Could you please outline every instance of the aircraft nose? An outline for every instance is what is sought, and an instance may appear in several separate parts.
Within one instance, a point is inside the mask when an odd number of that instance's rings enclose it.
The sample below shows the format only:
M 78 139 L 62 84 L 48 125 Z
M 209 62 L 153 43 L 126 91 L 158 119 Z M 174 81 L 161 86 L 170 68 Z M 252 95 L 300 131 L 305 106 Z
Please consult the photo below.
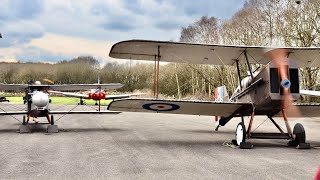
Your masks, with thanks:
M 36 106 L 41 108 L 47 106 L 49 102 L 49 98 L 48 95 L 42 92 L 39 92 L 35 93 L 32 97 L 32 103 Z
M 285 79 L 281 81 L 281 86 L 286 89 L 289 89 L 291 85 L 291 84 L 290 80 L 286 79 Z

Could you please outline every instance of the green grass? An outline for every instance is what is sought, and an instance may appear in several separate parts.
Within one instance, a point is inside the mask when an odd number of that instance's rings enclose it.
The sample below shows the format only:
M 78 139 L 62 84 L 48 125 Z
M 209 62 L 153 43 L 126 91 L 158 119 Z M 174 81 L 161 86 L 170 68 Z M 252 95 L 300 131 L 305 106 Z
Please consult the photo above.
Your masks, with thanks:
M 52 104 L 59 104 L 74 105 L 79 103 L 80 99 L 81 98 L 64 97 L 55 97 L 51 96 L 50 99 Z M 23 97 L 6 97 L 10 102 L 23 103 Z M 96 101 L 92 100 L 89 100 L 85 99 L 85 103 L 88 105 L 93 105 L 97 102 Z M 101 100 L 101 105 L 108 105 L 111 101 L 112 100 Z

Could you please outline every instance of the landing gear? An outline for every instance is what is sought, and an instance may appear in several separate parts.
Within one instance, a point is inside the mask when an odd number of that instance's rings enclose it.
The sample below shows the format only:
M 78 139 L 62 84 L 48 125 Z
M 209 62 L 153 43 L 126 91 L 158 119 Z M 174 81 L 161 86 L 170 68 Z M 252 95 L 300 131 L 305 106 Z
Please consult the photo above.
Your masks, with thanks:
M 78 104 L 79 105 L 86 105 L 85 101 L 81 98 L 80 99 L 80 100 Z
M 241 122 L 237 125 L 236 132 L 236 136 L 235 134 L 236 138 L 236 145 L 241 146 L 239 145 L 243 142 L 245 142 L 246 138 L 246 133 L 245 126 L 243 122 Z
M 26 116 L 23 116 L 22 126 L 21 124 L 19 128 L 19 133 L 30 133 L 31 132 L 30 128 L 27 124 L 26 120 Z
M 251 149 L 253 147 L 251 143 L 250 142 L 246 142 L 247 136 L 247 134 L 245 126 L 243 121 L 241 122 L 237 125 L 235 138 L 237 139 L 233 140 L 233 144 L 238 145 L 236 146 L 240 146 L 241 149 Z
M 51 115 L 50 124 L 53 125 L 54 125 L 54 117 L 55 116 Z
M 47 129 L 47 133 L 58 133 L 58 126 L 56 125 L 54 125 L 54 117 L 52 114 L 50 120 L 50 125 L 48 125 Z
M 241 117 L 242 121 L 236 126 L 235 140 L 232 140 L 232 143 L 237 146 L 238 146 L 242 149 L 250 149 L 253 147 L 251 143 L 250 142 L 246 142 L 247 139 L 292 139 L 288 143 L 289 146 L 298 147 L 296 148 L 303 149 L 310 149 L 310 144 L 306 143 L 306 139 L 305 130 L 302 124 L 298 123 L 294 126 L 293 131 L 292 130 L 290 126 L 286 115 L 283 112 L 284 121 L 286 126 L 287 132 L 284 132 L 281 128 L 272 117 L 268 116 L 268 118 L 280 132 L 278 133 L 260 133 L 252 132 L 251 130 L 253 121 L 254 113 L 252 113 L 247 131 L 246 129 L 243 117 Z
M 306 137 L 304 128 L 302 124 L 298 123 L 296 124 L 295 125 L 293 131 L 294 136 L 294 140 L 288 142 L 289 147 L 290 146 L 297 147 L 301 149 L 310 149 L 310 144 L 308 143 L 306 143 Z
M 22 125 L 26 125 L 26 116 L 24 114 L 23 118 Z

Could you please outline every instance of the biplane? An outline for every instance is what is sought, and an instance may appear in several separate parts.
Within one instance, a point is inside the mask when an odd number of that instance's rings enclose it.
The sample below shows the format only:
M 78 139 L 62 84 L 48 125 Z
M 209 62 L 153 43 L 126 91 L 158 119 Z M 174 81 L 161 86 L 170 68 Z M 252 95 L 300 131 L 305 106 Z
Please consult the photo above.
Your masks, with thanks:
M 251 148 L 252 146 L 248 139 L 258 138 L 263 139 L 286 139 L 290 140 L 288 144 L 296 147 L 305 148 L 310 148 L 310 144 L 306 143 L 305 130 L 301 123 L 297 123 L 292 130 L 288 121 L 288 117 L 319 117 L 320 106 L 317 104 L 298 104 L 294 102 L 300 98 L 299 71 L 299 67 L 320 67 L 320 48 L 312 47 L 270 47 L 248 46 L 235 46 L 219 45 L 197 44 L 175 42 L 140 40 L 129 40 L 116 43 L 112 47 L 109 54 L 111 58 L 154 61 L 155 77 L 155 99 L 124 99 L 113 101 L 107 109 L 117 111 L 148 112 L 165 113 L 199 115 L 220 116 L 216 130 L 220 127 L 225 125 L 232 119 L 236 117 L 241 117 L 241 121 L 236 128 L 234 143 L 242 148 Z M 159 62 L 166 62 L 204 64 L 236 66 L 239 80 L 239 85 L 228 101 L 221 102 L 207 101 L 173 100 L 161 100 L 157 98 L 159 74 Z M 279 131 L 279 133 L 256 133 L 251 131 L 255 116 L 266 116 L 274 125 Z M 286 133 L 274 119 L 274 117 L 282 117 L 286 127 Z M 240 65 L 244 65 L 248 69 L 248 74 L 241 74 Z M 250 117 L 248 124 L 246 126 L 244 119 L 245 115 Z M 259 64 L 261 68 L 253 69 L 251 64 Z M 311 94 L 312 92 L 304 90 L 304 94 Z
M 23 115 L 22 125 L 19 128 L 20 133 L 26 133 L 31 131 L 28 125 L 31 118 L 45 117 L 47 119 L 49 126 L 48 124 L 47 132 L 51 133 L 58 132 L 58 128 L 56 124 L 55 126 L 54 114 L 112 114 L 121 113 L 115 111 L 101 110 L 100 105 L 101 100 L 109 99 L 113 99 L 126 98 L 136 94 L 128 94 L 110 95 L 106 94 L 106 90 L 114 90 L 123 87 L 123 84 L 118 83 L 102 84 L 43 84 L 39 81 L 29 81 L 28 84 L 0 84 L 0 91 L 6 91 L 25 92 L 24 101 L 26 105 L 26 110 L 18 111 L 4 111 L 0 112 L 0 115 Z M 50 94 L 59 94 L 67 96 L 76 97 L 95 100 L 99 102 L 98 109 L 90 111 L 77 111 L 73 110 L 67 111 L 51 111 L 49 107 L 51 100 L 49 97 Z M 90 89 L 96 89 L 87 94 L 83 94 L 70 92 L 62 92 L 65 91 L 74 91 L 87 90 Z

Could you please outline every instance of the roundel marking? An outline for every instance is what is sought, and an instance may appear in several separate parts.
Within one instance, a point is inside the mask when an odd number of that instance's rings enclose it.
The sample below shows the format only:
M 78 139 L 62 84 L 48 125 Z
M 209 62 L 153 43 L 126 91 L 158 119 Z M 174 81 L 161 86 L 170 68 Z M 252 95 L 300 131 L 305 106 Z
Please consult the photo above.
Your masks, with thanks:
M 174 111 L 180 109 L 180 106 L 175 104 L 167 103 L 147 103 L 149 104 L 144 104 L 142 107 L 147 110 L 158 111 L 158 112 L 161 111 Z

